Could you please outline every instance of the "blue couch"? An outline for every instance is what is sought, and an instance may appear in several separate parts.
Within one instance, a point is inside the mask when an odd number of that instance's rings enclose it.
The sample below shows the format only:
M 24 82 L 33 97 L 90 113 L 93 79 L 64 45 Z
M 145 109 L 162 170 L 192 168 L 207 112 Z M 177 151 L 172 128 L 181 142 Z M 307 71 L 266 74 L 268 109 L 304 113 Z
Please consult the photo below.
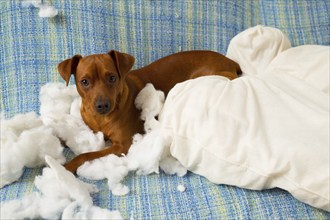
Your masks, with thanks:
M 48 82 L 63 82 L 57 71 L 57 63 L 76 54 L 86 55 L 96 53 L 104 53 L 113 49 L 131 54 L 136 58 L 135 69 L 162 57 L 180 51 L 200 49 L 213 50 L 225 54 L 230 40 L 236 35 L 247 28 L 260 24 L 278 28 L 288 36 L 293 46 L 308 44 L 330 45 L 330 2 L 326 0 L 303 0 L 299 1 L 281 0 L 248 1 L 160 0 L 89 0 L 53 0 L 49 2 L 59 10 L 59 14 L 53 18 L 39 18 L 38 9 L 33 7 L 23 7 L 20 0 L 2 0 L 0 4 L 0 66 L 1 110 L 7 118 L 19 113 L 38 112 L 40 103 L 39 98 L 39 88 Z M 225 185 L 216 185 L 197 175 L 190 173 L 183 177 L 171 176 L 160 173 L 159 175 L 139 176 L 131 173 L 123 182 L 132 190 L 127 196 L 114 196 L 109 191 L 106 181 L 97 181 L 83 180 L 96 184 L 100 192 L 93 195 L 94 204 L 103 208 L 120 211 L 124 218 L 147 219 L 330 219 L 330 213 L 312 207 L 298 201 L 285 191 L 278 189 L 259 191 L 253 191 Z M 42 167 L 34 169 L 25 169 L 22 177 L 17 182 L 0 189 L 1 203 L 24 196 L 36 190 L 33 186 L 34 177 L 41 174 Z M 176 187 L 182 183 L 187 189 L 181 193 Z M 71 159 L 72 153 L 66 151 L 67 157 Z

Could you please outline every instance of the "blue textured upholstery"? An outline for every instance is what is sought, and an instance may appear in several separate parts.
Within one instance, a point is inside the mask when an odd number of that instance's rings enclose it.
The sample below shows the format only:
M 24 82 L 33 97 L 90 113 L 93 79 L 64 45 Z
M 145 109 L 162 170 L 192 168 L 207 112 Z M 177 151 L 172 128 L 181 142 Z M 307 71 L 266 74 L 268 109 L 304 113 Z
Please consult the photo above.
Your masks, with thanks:
M 225 54 L 230 41 L 235 35 L 249 27 L 259 24 L 277 27 L 287 34 L 293 46 L 308 44 L 330 45 L 330 0 L 305 0 L 297 1 L 281 0 L 245 1 L 159 0 L 89 0 L 53 0 L 49 2 L 59 10 L 59 15 L 54 18 L 39 18 L 38 9 L 31 7 L 23 7 L 20 0 L 1 0 L 0 5 L 0 67 L 1 111 L 8 117 L 21 113 L 39 110 L 39 91 L 41 86 L 48 82 L 62 81 L 56 69 L 59 62 L 76 54 L 88 55 L 94 53 L 104 53 L 112 49 L 132 54 L 136 59 L 135 68 L 140 67 L 166 55 L 183 50 L 204 49 L 217 51 Z M 191 173 L 183 177 L 161 175 L 139 176 L 131 173 L 124 182 L 132 191 L 126 196 L 114 196 L 109 192 L 106 181 L 93 181 L 101 191 L 93 196 L 94 204 L 112 210 L 118 209 L 125 218 L 144 219 L 304 219 L 330 219 L 330 213 L 313 208 L 298 201 L 285 191 L 276 189 L 259 192 L 242 189 L 230 186 L 212 184 L 204 178 Z M 1 202 L 21 197 L 34 191 L 33 182 L 35 176 L 41 174 L 41 168 L 36 169 L 26 169 L 19 181 L 0 189 Z M 179 184 L 185 185 L 186 191 L 181 193 L 176 189 Z M 72 157 L 72 153 L 66 151 L 67 157 Z

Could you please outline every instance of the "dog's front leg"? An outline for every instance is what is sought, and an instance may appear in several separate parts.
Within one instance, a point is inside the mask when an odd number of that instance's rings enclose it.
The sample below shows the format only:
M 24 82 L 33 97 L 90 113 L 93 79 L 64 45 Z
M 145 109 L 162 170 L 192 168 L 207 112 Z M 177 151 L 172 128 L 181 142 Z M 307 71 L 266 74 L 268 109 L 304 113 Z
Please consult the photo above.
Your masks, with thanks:
M 124 146 L 116 144 L 114 144 L 110 147 L 108 147 L 99 151 L 84 153 L 79 155 L 63 166 L 67 169 L 67 170 L 75 174 L 79 166 L 81 166 L 84 162 L 89 161 L 102 157 L 106 156 L 110 154 L 114 154 L 118 156 L 122 156 L 122 154 L 127 154 L 128 150 Z

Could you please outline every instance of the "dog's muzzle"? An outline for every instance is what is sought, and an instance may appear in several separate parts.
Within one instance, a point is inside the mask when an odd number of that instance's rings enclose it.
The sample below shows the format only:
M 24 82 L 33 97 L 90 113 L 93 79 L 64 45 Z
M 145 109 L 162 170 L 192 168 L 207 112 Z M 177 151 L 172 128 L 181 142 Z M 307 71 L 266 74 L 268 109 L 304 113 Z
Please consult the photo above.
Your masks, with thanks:
M 106 99 L 99 99 L 95 101 L 94 105 L 95 109 L 99 114 L 103 115 L 109 113 L 110 109 L 111 109 L 111 105 L 110 100 Z

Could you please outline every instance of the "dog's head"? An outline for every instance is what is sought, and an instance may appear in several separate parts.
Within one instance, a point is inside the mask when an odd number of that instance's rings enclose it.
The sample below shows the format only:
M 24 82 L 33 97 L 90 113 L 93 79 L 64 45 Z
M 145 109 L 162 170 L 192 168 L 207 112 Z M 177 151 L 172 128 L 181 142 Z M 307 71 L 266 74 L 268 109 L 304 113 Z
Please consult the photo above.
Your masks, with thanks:
M 82 98 L 83 108 L 92 114 L 106 115 L 115 110 L 119 101 L 125 85 L 125 79 L 127 74 L 133 66 L 135 59 L 131 55 L 112 50 L 107 54 L 99 54 L 83 57 L 80 55 L 76 55 L 69 59 L 62 61 L 58 66 L 58 71 L 67 84 L 68 85 L 71 75 L 74 75 L 78 92 Z

